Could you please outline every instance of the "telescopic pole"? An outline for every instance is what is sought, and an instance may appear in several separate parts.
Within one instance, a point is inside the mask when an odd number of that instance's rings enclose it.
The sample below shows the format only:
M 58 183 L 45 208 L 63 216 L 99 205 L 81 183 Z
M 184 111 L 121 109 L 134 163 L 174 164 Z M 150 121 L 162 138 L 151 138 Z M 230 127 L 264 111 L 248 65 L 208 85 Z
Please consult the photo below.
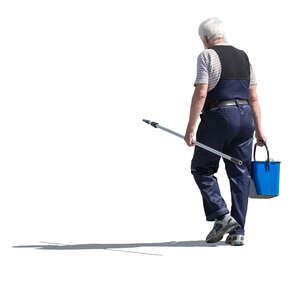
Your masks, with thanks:
M 212 148 L 196 141 L 193 141 L 195 145 L 206 150 L 226 159 L 236 164 L 241 165 L 244 163 L 240 160 L 236 158 L 230 156 L 226 154 Z M 143 122 L 144 122 L 154 127 L 154 128 L 158 128 L 167 132 L 171 134 L 181 138 L 184 139 L 184 136 L 174 131 L 163 126 L 159 125 L 159 123 L 144 119 L 143 118 Z

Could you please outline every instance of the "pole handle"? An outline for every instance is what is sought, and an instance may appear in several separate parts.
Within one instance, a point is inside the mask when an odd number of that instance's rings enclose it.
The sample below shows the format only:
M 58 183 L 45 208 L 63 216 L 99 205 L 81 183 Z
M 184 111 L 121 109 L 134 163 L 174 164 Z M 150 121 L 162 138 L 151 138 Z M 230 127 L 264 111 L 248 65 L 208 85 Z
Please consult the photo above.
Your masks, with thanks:
M 242 165 L 244 163 L 240 160 L 232 157 L 230 160 L 232 162 L 238 165 Z

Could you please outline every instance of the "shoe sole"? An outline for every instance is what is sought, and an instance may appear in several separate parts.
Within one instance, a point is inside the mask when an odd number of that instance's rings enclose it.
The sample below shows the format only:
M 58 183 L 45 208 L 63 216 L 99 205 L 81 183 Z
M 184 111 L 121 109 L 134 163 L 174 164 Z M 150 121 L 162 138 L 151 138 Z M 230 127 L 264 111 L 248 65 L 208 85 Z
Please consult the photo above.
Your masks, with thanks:
M 240 225 L 236 223 L 234 224 L 233 224 L 227 227 L 225 226 L 223 230 L 221 230 L 219 234 L 214 238 L 212 239 L 206 240 L 207 243 L 215 243 L 221 240 L 222 240 L 223 236 L 227 233 L 235 229 Z
M 226 244 L 233 246 L 243 246 L 244 244 L 243 238 L 240 240 L 233 240 L 228 238 L 230 237 L 229 235 L 225 241 Z
M 226 242 L 226 244 L 228 244 L 232 246 L 242 246 L 245 244 L 242 242 Z

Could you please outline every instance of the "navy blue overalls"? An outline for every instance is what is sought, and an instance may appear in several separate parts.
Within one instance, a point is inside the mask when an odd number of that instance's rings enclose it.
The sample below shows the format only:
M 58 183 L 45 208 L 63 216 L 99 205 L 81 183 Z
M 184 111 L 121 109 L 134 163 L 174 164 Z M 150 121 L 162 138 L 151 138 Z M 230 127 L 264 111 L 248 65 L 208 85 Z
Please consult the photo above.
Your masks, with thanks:
M 252 107 L 248 104 L 240 104 L 225 106 L 215 107 L 209 110 L 204 110 L 212 101 L 217 101 L 236 99 L 248 99 L 249 94 L 250 72 L 250 64 L 247 56 L 245 52 L 229 45 L 217 45 L 210 48 L 216 51 L 219 57 L 222 68 L 220 79 L 215 88 L 208 92 L 200 123 L 197 130 L 196 137 L 198 141 L 211 147 L 243 161 L 243 165 L 238 165 L 224 159 L 225 167 L 230 184 L 232 205 L 231 208 L 231 214 L 241 226 L 240 226 L 231 233 L 240 234 L 244 234 L 244 228 L 249 194 L 253 135 L 255 127 L 253 118 Z M 225 202 L 220 193 L 217 179 L 214 175 L 218 169 L 220 157 L 199 147 L 195 147 L 193 158 L 191 164 L 191 171 L 202 195 L 205 214 L 208 221 L 214 221 L 216 217 L 221 216 L 229 212 Z

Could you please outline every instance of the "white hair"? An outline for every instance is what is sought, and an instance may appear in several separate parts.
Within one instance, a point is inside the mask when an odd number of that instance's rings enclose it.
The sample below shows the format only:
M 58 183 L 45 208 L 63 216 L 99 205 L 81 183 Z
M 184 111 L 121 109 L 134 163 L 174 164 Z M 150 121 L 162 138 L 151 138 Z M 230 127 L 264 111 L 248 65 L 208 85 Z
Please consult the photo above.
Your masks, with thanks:
M 211 18 L 207 19 L 200 24 L 199 29 L 199 35 L 202 40 L 204 40 L 204 36 L 208 36 L 207 37 L 211 43 L 212 42 L 218 38 L 224 38 L 225 40 L 225 35 L 223 22 L 218 18 L 214 17 L 215 18 Z

